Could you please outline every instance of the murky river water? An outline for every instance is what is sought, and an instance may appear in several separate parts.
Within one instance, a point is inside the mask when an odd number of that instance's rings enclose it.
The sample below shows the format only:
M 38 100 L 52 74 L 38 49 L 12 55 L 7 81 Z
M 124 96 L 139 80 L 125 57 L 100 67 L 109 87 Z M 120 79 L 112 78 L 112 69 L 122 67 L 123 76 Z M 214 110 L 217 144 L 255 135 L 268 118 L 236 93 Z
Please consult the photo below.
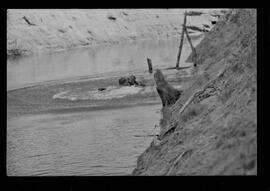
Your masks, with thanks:
M 135 167 L 137 158 L 151 142 L 151 135 L 153 135 L 154 124 L 159 122 L 160 115 L 158 112 L 161 105 L 150 106 L 132 107 L 119 109 L 63 114 L 49 114 L 29 116 L 24 116 L 8 122 L 8 154 L 7 162 L 9 175 L 74 175 L 125 175 L 130 174 Z
M 20 89 L 8 92 L 8 111 L 14 111 L 28 109 L 35 111 L 27 114 L 12 116 L 8 115 L 7 128 L 7 175 L 23 176 L 34 175 L 124 175 L 130 174 L 135 167 L 137 158 L 149 145 L 152 140 L 154 132 L 154 125 L 159 123 L 161 104 L 157 96 L 148 97 L 148 101 L 152 99 L 154 104 L 150 104 L 143 106 L 124 107 L 112 109 L 86 110 L 77 109 L 76 112 L 63 112 L 60 108 L 64 105 L 71 109 L 78 105 L 91 108 L 93 100 L 60 100 L 62 94 L 69 91 L 78 92 L 77 98 L 85 94 L 80 94 L 82 84 L 78 84 L 78 88 L 74 90 L 74 86 L 67 84 L 63 85 L 59 83 L 57 87 L 47 87 L 43 89 L 42 82 L 36 89 Z M 93 78 L 100 77 L 106 77 L 111 84 L 110 76 L 120 76 L 132 72 L 139 71 L 149 77 L 146 60 L 147 56 L 152 59 L 154 67 L 162 68 L 175 65 L 179 41 L 176 39 L 153 42 L 141 42 L 141 43 L 92 48 L 48 54 L 39 55 L 8 62 L 7 73 L 8 90 L 40 83 L 41 82 L 69 79 L 71 81 L 81 77 Z M 59 108 L 59 112 L 38 112 L 42 106 Z M 189 46 L 184 46 L 182 61 L 190 53 Z M 122 92 L 121 97 L 116 97 L 114 103 L 126 102 Z M 91 86 L 90 82 L 84 85 L 84 89 Z M 96 96 L 98 101 L 102 101 L 102 97 Z M 127 93 L 128 101 L 133 98 Z M 108 96 L 103 99 L 110 100 Z M 143 103 L 144 99 L 138 98 Z M 100 104 L 108 104 L 106 102 Z
M 170 39 L 151 41 L 143 41 L 134 43 L 122 44 L 115 44 L 115 45 L 81 49 L 66 51 L 48 54 L 44 54 L 27 57 L 16 60 L 9 60 L 7 70 L 7 89 L 9 90 L 41 82 L 64 79 L 70 79 L 72 80 L 82 76 L 95 77 L 118 75 L 118 76 L 123 75 L 130 71 L 134 72 L 143 70 L 148 71 L 146 58 L 151 58 L 154 68 L 161 68 L 175 66 L 178 52 L 179 38 L 174 39 Z M 182 52 L 181 61 L 182 61 L 190 54 L 190 48 L 188 44 Z

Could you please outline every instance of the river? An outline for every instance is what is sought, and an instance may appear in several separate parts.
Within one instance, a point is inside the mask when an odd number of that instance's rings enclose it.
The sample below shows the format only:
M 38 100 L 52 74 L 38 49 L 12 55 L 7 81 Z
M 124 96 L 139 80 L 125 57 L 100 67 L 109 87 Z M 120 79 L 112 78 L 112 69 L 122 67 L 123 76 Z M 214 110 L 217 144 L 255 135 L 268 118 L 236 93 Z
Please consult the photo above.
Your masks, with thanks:
M 81 49 L 36 55 L 8 61 L 7 66 L 7 172 L 8 176 L 74 176 L 81 175 L 85 176 L 94 175 L 129 175 L 135 167 L 137 158 L 150 144 L 156 131 L 155 124 L 159 124 L 161 104 L 153 82 L 153 76 L 147 73 L 147 57 L 151 58 L 154 68 L 163 68 L 175 65 L 179 43 L 179 39 L 167 39 L 158 41 L 149 41 Z M 122 75 L 134 74 L 145 81 L 147 86 L 143 88 L 139 87 L 119 87 L 117 79 Z M 164 74 L 182 76 L 189 75 L 188 71 L 173 72 L 168 70 Z M 183 62 L 190 52 L 189 47 L 184 45 L 182 61 L 182 66 L 188 64 Z M 98 87 L 107 87 L 104 92 L 97 92 Z M 184 88 L 176 83 L 176 88 Z

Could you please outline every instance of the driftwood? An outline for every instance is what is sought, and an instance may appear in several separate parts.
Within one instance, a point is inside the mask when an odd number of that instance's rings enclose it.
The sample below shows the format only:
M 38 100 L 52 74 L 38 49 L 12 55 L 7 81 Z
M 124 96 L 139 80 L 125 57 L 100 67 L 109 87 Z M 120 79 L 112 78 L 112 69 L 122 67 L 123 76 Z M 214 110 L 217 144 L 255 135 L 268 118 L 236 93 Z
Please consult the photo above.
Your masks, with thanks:
M 186 12 L 186 15 L 189 16 L 198 16 L 203 14 L 203 12 L 194 11 L 193 11 Z
M 133 75 L 126 77 L 121 77 L 119 80 L 119 85 L 127 86 L 138 85 L 140 84 L 136 81 L 136 77 Z
M 186 28 L 194 31 L 205 32 L 209 32 L 209 30 L 207 29 L 202 28 L 195 26 L 186 26 Z
M 183 114 L 182 113 L 194 98 L 195 96 L 198 92 L 196 92 L 191 95 L 193 96 L 190 96 L 190 97 L 181 108 L 179 112 L 179 114 Z
M 28 17 L 23 16 L 25 17 L 22 17 L 27 23 L 29 26 L 35 26 L 36 24 L 30 22 L 27 18 Z
M 147 58 L 148 68 L 149 73 L 152 73 L 153 72 L 152 63 L 151 59 L 149 58 Z
M 180 68 L 173 67 L 169 67 L 163 69 L 165 70 L 178 69 L 176 70 L 186 69 L 191 67 L 193 66 L 186 66 L 184 67 L 178 67 Z
M 98 91 L 102 91 L 106 90 L 106 88 L 98 88 Z
M 119 85 L 124 86 L 140 86 L 144 87 L 146 85 L 141 81 L 137 81 L 135 76 L 133 75 L 132 75 L 125 77 L 121 77 L 118 82 L 119 82 Z
M 177 101 L 180 96 L 182 92 L 172 87 L 165 79 L 162 73 L 159 69 L 157 69 L 154 75 L 154 77 L 156 84 L 156 89 L 161 99 L 163 107 L 172 105 Z

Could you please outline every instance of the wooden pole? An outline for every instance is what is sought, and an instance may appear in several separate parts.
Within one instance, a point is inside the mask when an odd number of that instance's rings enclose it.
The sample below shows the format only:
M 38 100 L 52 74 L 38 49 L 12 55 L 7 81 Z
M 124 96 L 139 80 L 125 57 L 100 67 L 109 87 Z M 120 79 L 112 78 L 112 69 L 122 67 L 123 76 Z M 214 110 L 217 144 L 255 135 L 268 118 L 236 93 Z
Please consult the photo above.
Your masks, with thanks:
M 184 25 L 184 30 L 187 37 L 187 38 L 192 50 L 192 60 L 194 64 L 195 68 L 197 65 L 197 57 L 196 50 L 193 45 L 191 41 L 190 37 L 187 30 L 185 26 Z
M 152 62 L 150 58 L 147 58 L 148 67 L 149 71 L 148 69 L 149 73 L 151 73 L 153 72 L 152 63 Z
M 177 60 L 176 65 L 176 69 L 179 69 L 179 65 L 181 53 L 183 44 L 184 34 L 185 27 L 186 23 L 186 11 L 184 14 L 184 19 L 182 27 L 181 39 L 179 49 Z

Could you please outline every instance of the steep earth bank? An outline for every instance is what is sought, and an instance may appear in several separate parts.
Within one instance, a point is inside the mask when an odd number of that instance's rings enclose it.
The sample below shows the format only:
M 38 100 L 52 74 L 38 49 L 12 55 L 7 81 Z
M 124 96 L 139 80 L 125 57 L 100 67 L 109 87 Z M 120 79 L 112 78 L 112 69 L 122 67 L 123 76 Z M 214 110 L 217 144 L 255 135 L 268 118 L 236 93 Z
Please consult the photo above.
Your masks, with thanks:
M 132 174 L 135 175 L 253 175 L 257 174 L 257 69 L 256 18 L 256 10 L 252 9 L 243 9 L 239 10 L 232 10 L 222 17 L 196 48 L 199 58 L 199 71 L 203 71 L 203 75 L 198 75 L 194 80 L 194 82 L 172 106 L 168 108 L 163 108 L 163 118 L 160 122 L 160 129 L 159 139 L 155 139 L 143 154 L 138 158 L 137 165 Z M 188 104 L 185 110 L 181 111 L 182 106 L 190 99 L 191 100 Z
M 29 54 L 38 52 L 62 50 L 74 48 L 78 47 L 91 46 L 105 43 L 110 44 L 125 41 L 132 41 L 140 39 L 154 39 L 178 36 L 181 31 L 181 27 L 184 9 L 94 9 L 70 9 L 66 10 L 62 9 L 46 9 L 42 10 L 28 9 L 11 9 L 7 11 L 7 56 Z M 199 31 L 209 30 L 212 26 L 211 21 L 217 20 L 216 14 L 222 14 L 222 10 L 216 9 L 197 9 L 196 12 L 200 12 L 204 14 L 189 16 L 187 24 L 195 31 L 190 30 L 191 34 L 198 35 Z

